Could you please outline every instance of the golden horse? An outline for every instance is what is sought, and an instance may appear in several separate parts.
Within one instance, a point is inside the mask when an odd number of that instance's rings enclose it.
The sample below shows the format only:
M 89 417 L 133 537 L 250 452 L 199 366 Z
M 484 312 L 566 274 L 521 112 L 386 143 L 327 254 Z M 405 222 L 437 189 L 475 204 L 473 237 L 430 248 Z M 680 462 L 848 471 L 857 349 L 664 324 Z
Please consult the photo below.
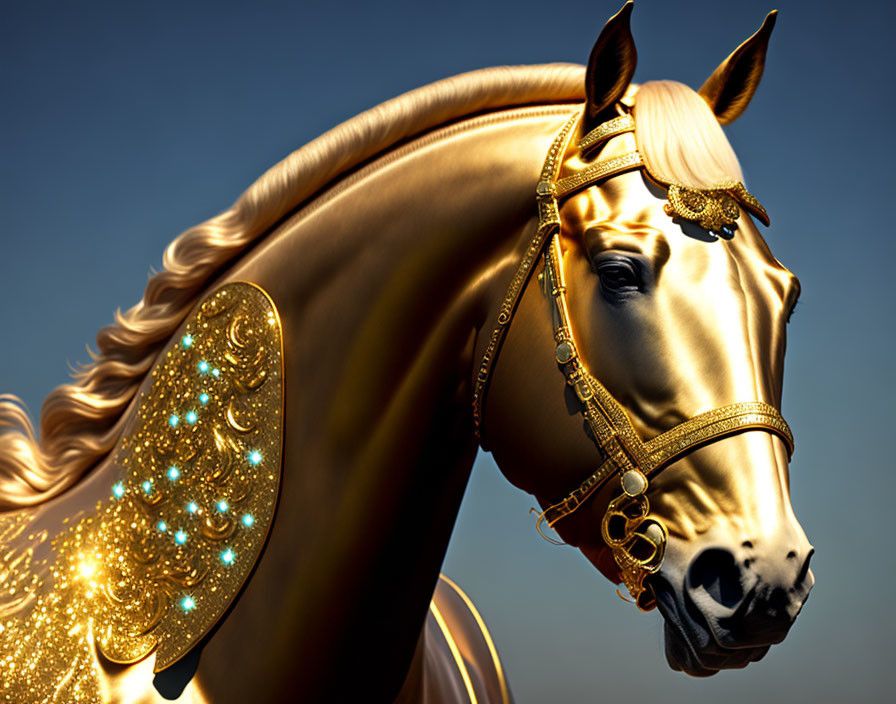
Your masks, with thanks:
M 780 413 L 786 322 L 799 294 L 797 279 L 773 257 L 750 216 L 767 223 L 767 213 L 748 190 L 721 127 L 743 113 L 759 82 L 775 13 L 695 91 L 672 81 L 632 85 L 636 57 L 628 3 L 604 28 L 585 68 L 563 65 L 491 69 L 458 76 L 403 95 L 335 128 L 268 171 L 227 211 L 176 238 L 140 302 L 98 333 L 96 358 L 43 403 L 38 441 L 18 399 L 0 396 L 0 692 L 6 702 L 511 701 L 495 646 L 470 599 L 439 571 L 477 448 L 488 446 L 508 480 L 538 498 L 540 532 L 555 531 L 646 609 L 658 606 L 665 623 L 669 665 L 698 676 L 748 665 L 784 638 L 813 586 L 810 546 L 790 506 L 787 468 L 794 441 Z

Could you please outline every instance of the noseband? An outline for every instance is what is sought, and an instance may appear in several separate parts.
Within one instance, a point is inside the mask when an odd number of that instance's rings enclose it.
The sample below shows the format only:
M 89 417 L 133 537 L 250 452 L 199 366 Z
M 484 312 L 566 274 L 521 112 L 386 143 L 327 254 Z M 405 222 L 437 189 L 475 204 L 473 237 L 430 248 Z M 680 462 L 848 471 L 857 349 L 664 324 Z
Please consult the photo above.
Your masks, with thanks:
M 482 435 L 482 408 L 494 364 L 524 288 L 540 255 L 544 259 L 539 279 L 551 303 L 556 361 L 575 393 L 590 436 L 603 458 L 595 471 L 565 497 L 540 513 L 536 526 L 541 535 L 542 522 L 551 527 L 574 512 L 613 477 L 618 477 L 621 491 L 610 502 L 602 521 L 602 535 L 611 552 L 624 584 L 642 611 L 655 607 L 655 597 L 644 579 L 661 568 L 668 532 L 659 518 L 649 516 L 648 480 L 677 459 L 702 446 L 747 430 L 762 430 L 782 438 L 791 456 L 794 446 L 791 430 L 777 409 L 761 400 L 735 403 L 701 413 L 646 441 L 640 438 L 623 407 L 589 371 L 579 355 L 569 315 L 559 238 L 561 228 L 559 205 L 563 199 L 621 173 L 642 169 L 649 178 L 669 190 L 665 213 L 698 223 L 702 228 L 731 234 L 742 207 L 768 225 L 767 212 L 740 182 L 730 181 L 709 189 L 695 189 L 673 183 L 652 173 L 638 150 L 594 163 L 577 173 L 558 180 L 559 167 L 569 145 L 570 136 L 580 116 L 572 116 L 555 139 L 546 158 L 536 190 L 539 225 L 508 288 L 474 382 L 473 409 L 475 435 L 485 450 Z M 589 132 L 576 146 L 583 154 L 592 151 L 612 137 L 635 129 L 634 117 L 624 113 Z

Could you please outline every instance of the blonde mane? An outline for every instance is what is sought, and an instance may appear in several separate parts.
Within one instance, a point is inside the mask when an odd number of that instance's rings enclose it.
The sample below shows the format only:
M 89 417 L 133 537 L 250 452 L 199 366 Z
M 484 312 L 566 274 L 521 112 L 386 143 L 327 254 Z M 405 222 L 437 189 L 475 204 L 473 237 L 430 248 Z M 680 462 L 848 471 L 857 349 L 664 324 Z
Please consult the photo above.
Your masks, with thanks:
M 75 372 L 72 383 L 61 385 L 49 394 L 42 405 L 38 440 L 28 413 L 18 397 L 0 394 L 0 511 L 38 504 L 66 490 L 102 459 L 118 442 L 127 416 L 125 411 L 157 356 L 211 279 L 297 207 L 313 198 L 340 177 L 403 140 L 455 120 L 486 111 L 520 105 L 581 101 L 584 97 L 584 68 L 574 65 L 554 64 L 541 66 L 503 67 L 476 71 L 443 80 L 405 94 L 356 116 L 301 148 L 267 171 L 241 195 L 231 208 L 178 236 L 164 252 L 163 269 L 149 280 L 142 300 L 126 312 L 116 311 L 115 322 L 99 331 L 92 361 Z
M 637 145 L 650 170 L 665 180 L 694 188 L 712 188 L 731 179 L 742 181 L 743 177 L 738 160 L 713 112 L 699 94 L 686 85 L 672 81 L 654 81 L 642 84 L 634 95 L 633 115 L 635 119 Z
M 75 372 L 73 382 L 56 387 L 46 398 L 41 408 L 39 440 L 23 403 L 16 396 L 0 395 L 0 511 L 38 504 L 63 492 L 106 456 L 120 438 L 128 414 L 124 413 L 155 359 L 211 279 L 286 216 L 346 174 L 400 142 L 446 123 L 486 111 L 520 105 L 584 100 L 584 68 L 575 65 L 556 64 L 542 66 L 493 68 L 459 75 L 410 92 L 367 111 L 328 132 L 292 154 L 262 175 L 228 210 L 182 233 L 164 252 L 163 269 L 149 280 L 142 300 L 126 312 L 116 311 L 115 322 L 99 331 L 92 361 Z M 668 180 L 695 187 L 709 187 L 731 178 L 742 180 L 739 164 L 715 117 L 697 93 L 680 83 L 664 81 L 643 84 L 635 95 L 636 140 L 650 168 Z

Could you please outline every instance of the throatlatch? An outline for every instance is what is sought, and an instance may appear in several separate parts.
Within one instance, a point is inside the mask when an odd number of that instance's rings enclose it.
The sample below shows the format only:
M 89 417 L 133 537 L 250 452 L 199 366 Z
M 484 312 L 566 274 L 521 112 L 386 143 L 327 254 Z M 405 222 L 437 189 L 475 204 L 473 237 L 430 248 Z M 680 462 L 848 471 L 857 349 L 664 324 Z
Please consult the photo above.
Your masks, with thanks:
M 620 571 L 621 579 L 642 611 L 655 607 L 655 597 L 644 579 L 661 568 L 668 534 L 663 522 L 651 514 L 647 493 L 650 478 L 677 459 L 701 446 L 747 430 L 763 430 L 783 439 L 791 455 L 795 444 L 789 427 L 777 409 L 761 400 L 735 403 L 699 414 L 644 442 L 635 430 L 624 408 L 588 370 L 579 356 L 569 315 L 560 243 L 559 204 L 563 199 L 622 173 L 642 168 L 650 179 L 669 190 L 665 213 L 719 233 L 732 234 L 742 206 L 767 225 L 769 221 L 765 210 L 740 182 L 730 181 L 708 189 L 695 189 L 668 181 L 651 172 L 638 150 L 591 164 L 579 172 L 559 180 L 557 176 L 579 114 L 569 118 L 549 150 L 536 191 L 540 225 L 509 286 L 474 383 L 473 412 L 476 433 L 481 442 L 482 407 L 491 372 L 520 297 L 541 251 L 545 265 L 539 278 L 552 305 L 556 360 L 576 395 L 590 435 L 603 458 L 597 469 L 569 494 L 540 513 L 536 526 L 541 535 L 542 522 L 551 527 L 575 511 L 614 476 L 620 480 L 620 494 L 610 502 L 602 521 L 602 535 Z M 597 149 L 613 136 L 635 131 L 634 117 L 624 113 L 589 132 L 576 145 L 583 155 Z

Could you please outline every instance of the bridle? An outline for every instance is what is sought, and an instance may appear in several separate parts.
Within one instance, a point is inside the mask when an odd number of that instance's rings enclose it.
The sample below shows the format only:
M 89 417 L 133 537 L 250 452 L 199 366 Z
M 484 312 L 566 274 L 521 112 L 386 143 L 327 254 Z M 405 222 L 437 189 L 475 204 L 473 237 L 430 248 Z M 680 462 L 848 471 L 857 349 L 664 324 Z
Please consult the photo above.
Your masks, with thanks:
M 602 521 L 602 536 L 612 553 L 623 582 L 642 611 L 655 607 L 655 598 L 644 578 L 660 570 L 668 534 L 663 522 L 651 515 L 646 493 L 650 479 L 674 461 L 697 448 L 746 430 L 762 430 L 782 438 L 791 456 L 795 447 L 790 429 L 778 410 L 764 401 L 737 402 L 699 414 L 646 441 L 640 438 L 623 407 L 589 371 L 580 357 L 570 321 L 559 238 L 561 227 L 559 207 L 562 200 L 624 172 L 642 169 L 650 179 L 669 191 L 664 211 L 671 216 L 698 223 L 702 228 L 731 235 L 742 206 L 768 226 L 767 212 L 740 182 L 730 181 L 709 189 L 692 189 L 653 174 L 638 150 L 592 163 L 573 175 L 558 180 L 559 169 L 580 116 L 577 112 L 564 125 L 547 154 L 536 190 L 539 221 L 535 236 L 527 248 L 507 290 L 474 381 L 473 412 L 475 434 L 483 449 L 482 410 L 492 371 L 522 293 L 539 256 L 545 260 L 539 278 L 546 296 L 551 300 L 556 360 L 576 396 L 589 434 L 601 454 L 601 463 L 577 488 L 539 514 L 536 527 L 541 535 L 542 522 L 551 527 L 577 510 L 614 476 L 619 478 L 621 491 L 609 504 Z M 591 130 L 575 145 L 584 154 L 596 150 L 613 136 L 636 130 L 634 118 L 619 106 L 620 115 Z

